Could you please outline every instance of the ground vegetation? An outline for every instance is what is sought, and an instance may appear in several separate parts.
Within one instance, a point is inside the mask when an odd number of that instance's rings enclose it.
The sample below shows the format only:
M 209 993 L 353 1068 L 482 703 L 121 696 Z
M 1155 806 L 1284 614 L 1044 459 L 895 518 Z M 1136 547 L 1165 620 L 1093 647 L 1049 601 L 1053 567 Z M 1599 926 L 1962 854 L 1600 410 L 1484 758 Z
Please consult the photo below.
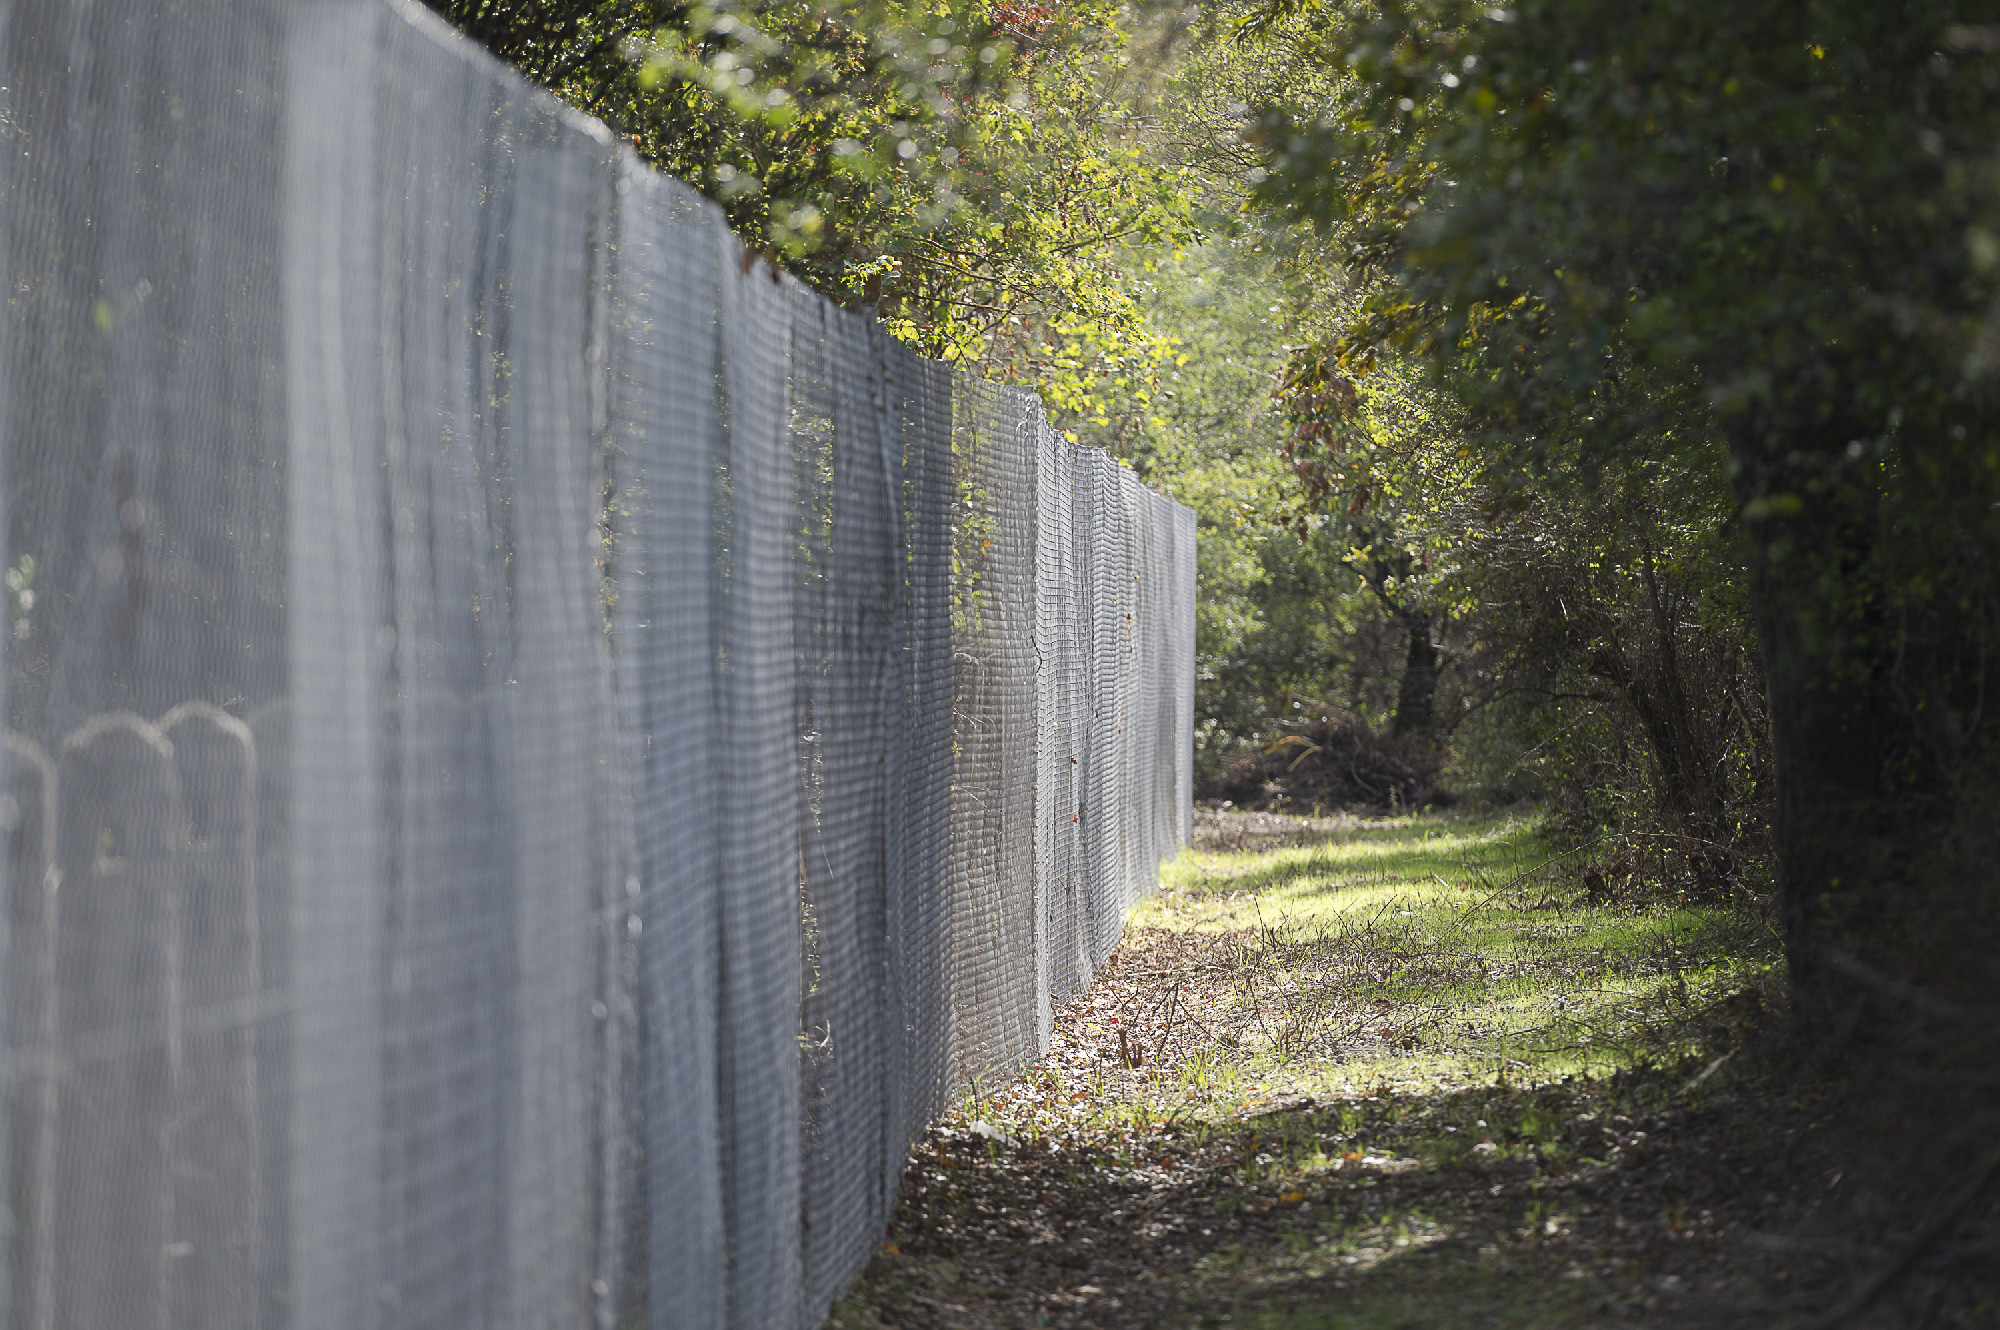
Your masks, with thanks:
M 1850 1142 L 1881 1127 L 1847 1081 L 1855 1067 L 1803 1058 L 1787 1032 L 1789 991 L 1767 904 L 1706 901 L 1678 891 L 1655 865 L 1556 849 L 1528 822 L 1453 814 L 1394 819 L 1206 813 L 1197 840 L 1084 1001 L 1064 1011 L 1049 1059 L 1015 1083 L 982 1088 L 930 1132 L 912 1160 L 888 1243 L 833 1320 L 839 1326 L 1749 1326 L 1975 1324 L 1996 1304 L 1977 1274 L 1987 1231 L 1967 1222 L 1967 1167 L 1980 1167 L 1976 1137 L 1942 1139 L 1921 1174 L 1856 1169 Z M 1913 1199 L 1936 1194 L 1951 1222 L 1903 1225 Z

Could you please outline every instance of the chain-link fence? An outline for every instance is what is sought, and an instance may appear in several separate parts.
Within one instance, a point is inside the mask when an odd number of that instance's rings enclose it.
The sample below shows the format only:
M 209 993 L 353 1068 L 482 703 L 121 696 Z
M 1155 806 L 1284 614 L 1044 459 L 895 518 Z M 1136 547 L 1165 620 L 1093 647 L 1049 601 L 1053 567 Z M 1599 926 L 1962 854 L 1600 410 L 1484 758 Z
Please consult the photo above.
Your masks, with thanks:
M 415 11 L 379 0 L 21 0 L 5 9 L 0 217 L 9 306 L 0 351 L 7 568 L 4 1123 L 6 1325 L 28 1328 L 812 1326 L 880 1240 L 911 1138 L 955 1096 L 1032 1060 L 1190 823 L 1193 515 L 1049 430 L 1035 397 L 929 363 L 747 256 L 714 210 Z

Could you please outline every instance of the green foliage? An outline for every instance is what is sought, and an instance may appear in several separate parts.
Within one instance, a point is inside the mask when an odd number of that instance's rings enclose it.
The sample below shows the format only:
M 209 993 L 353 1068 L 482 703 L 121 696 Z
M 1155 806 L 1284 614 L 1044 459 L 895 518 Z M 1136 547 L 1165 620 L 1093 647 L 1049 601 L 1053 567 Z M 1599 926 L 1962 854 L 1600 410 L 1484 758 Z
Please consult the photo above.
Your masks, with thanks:
M 969 0 L 715 0 L 578 0 L 528 7 L 490 0 L 433 0 L 447 17 L 570 103 L 605 120 L 651 162 L 715 198 L 751 247 L 767 250 L 832 299 L 878 307 L 894 333 L 932 358 L 977 361 L 989 376 L 1034 383 L 1067 409 L 1099 410 L 1105 383 L 1145 377 L 1165 350 L 1143 327 L 1117 253 L 1128 244 L 1178 244 L 1193 236 L 1191 212 L 1177 172 L 1148 151 L 1135 101 L 1144 82 L 1132 76 L 1130 16 L 1101 3 L 1053 11 L 1036 4 Z
M 1273 106 L 1261 122 L 1272 171 L 1267 195 L 1376 262 L 1357 311 L 1326 347 L 1329 364 L 1348 383 L 1397 353 L 1421 358 L 1462 402 L 1487 482 L 1502 496 L 1557 476 L 1684 472 L 1689 493 L 1722 494 L 1723 530 L 1744 553 L 1720 600 L 1748 596 L 1768 672 L 1775 773 L 1790 791 L 1777 828 L 1795 976 L 1810 987 L 1822 947 L 1856 946 L 1889 959 L 1967 946 L 1968 927 L 1988 918 L 2000 745 L 1983 715 L 2000 650 L 2000 402 L 1994 386 L 1997 173 L 1989 147 L 2000 127 L 2000 29 L 1965 24 L 1947 3 L 1528 0 L 1504 8 L 1397 0 L 1341 28 L 1324 53 L 1354 76 L 1337 104 Z
M 875 0 L 830 7 L 779 0 L 711 5 L 680 0 L 581 0 L 525 6 L 490 0 L 439 0 L 443 14 L 534 80 L 625 134 L 647 159 L 719 200 L 752 244 L 775 244 L 793 259 L 823 249 L 822 239 L 845 249 L 881 206 L 876 192 L 892 179 L 923 187 L 949 182 L 937 130 L 956 99 L 1007 98 L 1017 45 L 1040 26 L 1024 13 L 1018 30 L 967 5 L 913 6 Z
M 1398 281 L 1383 284 L 1338 345 L 1342 366 L 1359 366 L 1388 347 L 1410 348 L 1448 364 L 1496 465 L 1546 465 L 1566 443 L 1585 466 L 1634 447 L 1700 448 L 1720 430 L 1741 442 L 1732 460 L 1745 518 L 1774 558 L 1799 545 L 1806 507 L 1849 508 L 1863 521 L 1896 490 L 1917 488 L 1962 519 L 1961 534 L 1991 536 L 1993 517 L 1973 496 L 1991 491 L 2000 454 L 1967 430 L 1988 407 L 1986 314 L 1994 287 L 1979 259 L 1996 180 L 1982 148 L 1995 116 L 2000 67 L 1944 6 L 1684 4 L 1642 7 L 1564 0 L 1492 11 L 1458 4 L 1388 5 L 1378 20 L 1346 30 L 1337 53 L 1360 77 L 1344 119 L 1294 120 L 1276 150 L 1274 193 L 1325 224 L 1343 226 L 1396 259 Z M 1861 650 L 1841 626 L 1885 588 L 1849 578 L 1822 587 L 1806 635 L 1814 650 Z M 1368 153 L 1390 165 L 1359 203 L 1321 188 L 1330 166 Z M 1894 545 L 1929 545 L 1920 523 L 1906 522 Z M 1945 475 L 1973 485 L 1947 497 Z
M 1122 456 L 1148 481 L 1197 512 L 1197 769 L 1206 786 L 1244 746 L 1277 738 L 1276 723 L 1303 707 L 1325 700 L 1382 721 L 1392 707 L 1396 675 L 1384 646 L 1398 652 L 1380 604 L 1364 590 L 1334 532 L 1295 522 L 1294 482 L 1282 450 L 1285 422 L 1274 396 L 1289 355 L 1279 336 L 1292 306 L 1284 285 L 1285 238 L 1247 225 L 1175 254 L 1130 255 L 1144 318 L 1173 351 L 1148 382 L 1129 382 L 1101 414 L 1070 413 L 1056 418 L 1074 437 Z

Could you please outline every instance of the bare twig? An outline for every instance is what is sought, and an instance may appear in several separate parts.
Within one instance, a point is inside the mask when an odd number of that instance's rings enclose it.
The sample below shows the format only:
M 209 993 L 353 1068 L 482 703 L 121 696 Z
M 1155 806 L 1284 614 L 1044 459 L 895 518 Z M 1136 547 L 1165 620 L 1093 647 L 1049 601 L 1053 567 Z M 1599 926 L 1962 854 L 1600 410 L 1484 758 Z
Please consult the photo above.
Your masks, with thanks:
M 1677 1099 L 1691 1092 L 1705 1082 L 1735 1055 L 1735 1049 L 1713 1060 L 1707 1067 L 1678 1090 L 1673 1097 Z

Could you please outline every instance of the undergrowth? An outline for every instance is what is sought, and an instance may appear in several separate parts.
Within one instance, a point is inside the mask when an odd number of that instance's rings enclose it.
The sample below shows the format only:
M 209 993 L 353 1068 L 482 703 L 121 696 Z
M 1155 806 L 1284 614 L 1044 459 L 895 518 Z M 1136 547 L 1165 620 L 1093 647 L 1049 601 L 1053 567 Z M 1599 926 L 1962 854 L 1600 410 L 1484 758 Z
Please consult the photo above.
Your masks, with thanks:
M 1702 901 L 1628 871 L 1611 891 L 1593 848 L 1552 846 L 1529 821 L 1437 815 L 1382 821 L 1204 814 L 1198 845 L 1165 871 L 1161 893 L 1134 913 L 1124 942 L 1090 990 L 1060 1011 L 1049 1056 L 1011 1084 L 975 1088 L 915 1152 L 887 1244 L 835 1316 L 837 1326 L 1255 1325 L 1312 1327 L 1805 1324 L 1840 1258 L 1793 1231 L 1842 1181 L 1827 1125 L 1838 1089 L 1781 1055 L 1778 947 L 1763 900 Z

